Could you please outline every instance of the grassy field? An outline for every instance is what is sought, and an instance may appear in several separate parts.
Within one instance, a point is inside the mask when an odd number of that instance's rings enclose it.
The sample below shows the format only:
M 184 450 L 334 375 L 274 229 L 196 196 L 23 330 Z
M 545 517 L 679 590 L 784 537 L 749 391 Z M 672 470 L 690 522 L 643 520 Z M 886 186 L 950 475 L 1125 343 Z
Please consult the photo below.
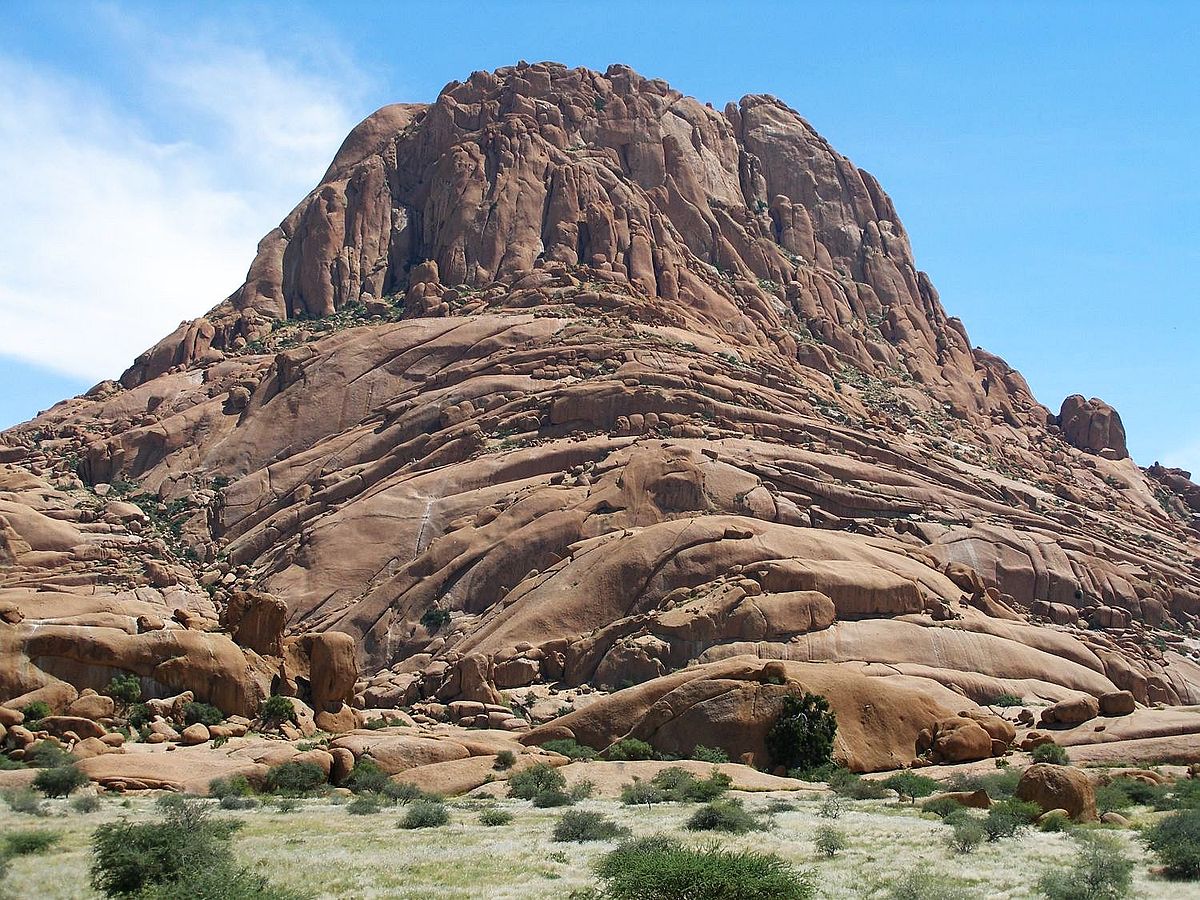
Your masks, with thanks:
M 478 824 L 478 813 L 493 801 L 453 800 L 449 826 L 408 831 L 396 827 L 404 808 L 392 806 L 377 814 L 356 817 L 329 800 L 305 800 L 291 813 L 267 807 L 218 814 L 245 821 L 234 842 L 239 858 L 278 883 L 324 898 L 565 898 L 575 889 L 592 885 L 591 864 L 615 844 L 608 842 L 581 844 L 552 842 L 551 831 L 562 810 L 533 808 L 527 801 L 503 800 L 495 803 L 516 816 L 512 824 L 494 828 Z M 850 847 L 832 859 L 819 858 L 812 842 L 816 828 L 830 821 L 819 817 L 817 802 L 793 802 L 795 808 L 769 815 L 774 825 L 767 831 L 716 837 L 691 833 L 682 826 L 695 806 L 671 803 L 631 808 L 610 800 L 585 800 L 574 808 L 605 811 L 637 835 L 668 833 L 698 847 L 716 840 L 724 847 L 771 851 L 816 873 L 820 896 L 828 898 L 870 897 L 873 884 L 924 862 L 986 900 L 1037 897 L 1034 886 L 1040 873 L 1071 860 L 1075 846 L 1067 834 L 1028 831 L 1012 839 L 982 845 L 972 855 L 956 855 L 945 842 L 949 829 L 934 818 L 896 801 L 851 801 L 834 825 L 846 832 Z M 60 900 L 98 896 L 88 888 L 89 840 L 95 825 L 120 818 L 145 819 L 157 815 L 152 798 L 105 799 L 99 812 L 79 814 L 62 801 L 46 802 L 47 817 L 17 814 L 0 803 L 0 834 L 25 827 L 59 831 L 61 841 L 43 854 L 15 858 L 3 887 L 9 897 Z M 1150 873 L 1150 862 L 1132 831 L 1116 831 L 1137 863 L 1133 897 L 1196 898 L 1197 885 L 1163 880 Z M 747 809 L 765 814 L 773 794 L 746 795 Z

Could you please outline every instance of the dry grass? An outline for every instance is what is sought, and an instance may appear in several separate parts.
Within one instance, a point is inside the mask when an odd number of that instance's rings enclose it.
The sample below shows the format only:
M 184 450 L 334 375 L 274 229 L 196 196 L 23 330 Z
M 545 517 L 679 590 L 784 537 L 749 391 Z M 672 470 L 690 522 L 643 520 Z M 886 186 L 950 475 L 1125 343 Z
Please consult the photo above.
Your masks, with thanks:
M 296 811 L 284 814 L 267 807 L 225 814 L 247 823 L 234 842 L 240 858 L 278 882 L 328 898 L 495 898 L 499 900 L 566 897 L 572 889 L 591 884 L 590 865 L 613 844 L 562 845 L 550 840 L 560 809 L 533 809 L 526 801 L 501 801 L 501 806 L 516 814 L 512 825 L 488 828 L 477 823 L 481 803 L 465 800 L 452 803 L 449 827 L 408 831 L 395 827 L 403 808 L 390 808 L 377 815 L 350 816 L 342 806 L 304 800 Z M 947 827 L 909 807 L 882 800 L 851 803 L 836 824 L 848 834 L 850 846 L 831 860 L 818 856 L 812 842 L 817 827 L 828 822 L 817 815 L 818 803 L 800 801 L 793 810 L 777 813 L 770 831 L 721 838 L 723 846 L 771 850 L 796 863 L 816 869 L 823 898 L 861 898 L 865 885 L 924 861 L 990 900 L 1035 897 L 1032 887 L 1041 871 L 1069 860 L 1074 846 L 1065 834 L 1031 832 L 1012 840 L 982 846 L 971 856 L 956 856 L 946 844 Z M 124 808 L 120 800 L 106 798 L 99 812 L 82 816 L 63 802 L 47 803 L 52 815 L 39 819 L 18 815 L 0 803 L 0 832 L 17 827 L 38 827 L 62 832 L 62 841 L 43 855 L 15 859 L 5 885 L 10 896 L 51 900 L 95 897 L 86 885 L 90 834 L 97 824 L 124 816 L 141 819 L 155 815 L 152 799 L 137 798 Z M 588 800 L 580 808 L 602 810 L 638 835 L 668 832 L 691 844 L 705 844 L 713 836 L 689 834 L 682 826 L 693 806 L 666 804 L 630 809 L 610 800 Z M 1147 858 L 1130 831 L 1118 832 L 1138 862 L 1133 896 L 1172 898 L 1194 897 L 1195 886 L 1153 878 Z M 772 794 L 745 795 L 747 808 L 764 814 Z

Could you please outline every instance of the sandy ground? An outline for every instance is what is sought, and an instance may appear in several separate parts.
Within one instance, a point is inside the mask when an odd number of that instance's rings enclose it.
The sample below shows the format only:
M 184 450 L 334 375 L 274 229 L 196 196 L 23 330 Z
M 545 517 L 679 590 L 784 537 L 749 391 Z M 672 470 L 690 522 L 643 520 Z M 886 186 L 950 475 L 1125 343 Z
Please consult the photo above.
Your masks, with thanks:
M 552 826 L 563 811 L 535 809 L 526 801 L 503 800 L 498 804 L 516 815 L 512 825 L 488 828 L 478 824 L 478 813 L 492 800 L 451 801 L 451 825 L 439 829 L 405 830 L 395 827 L 404 810 L 393 806 L 376 815 L 355 816 L 328 800 L 307 800 L 294 812 L 282 813 L 268 807 L 219 814 L 242 819 L 246 825 L 234 840 L 238 857 L 278 882 L 326 898 L 497 898 L 565 898 L 573 889 L 593 884 L 589 867 L 612 843 L 562 844 L 551 841 Z M 741 836 L 687 833 L 683 826 L 694 805 L 667 804 L 631 809 L 611 800 L 585 800 L 577 808 L 601 810 L 639 834 L 668 833 L 697 846 L 717 840 L 722 846 L 771 851 L 815 872 L 821 898 L 863 898 L 866 885 L 924 861 L 987 900 L 1036 897 L 1033 886 L 1041 872 L 1070 860 L 1074 846 L 1066 834 L 1031 831 L 1014 839 L 982 846 L 970 856 L 956 855 L 945 843 L 949 829 L 935 819 L 894 801 L 852 801 L 834 825 L 844 830 L 851 846 L 833 859 L 817 858 L 812 842 L 815 829 L 829 821 L 818 817 L 819 802 L 781 793 L 743 794 L 748 809 L 765 812 L 772 798 L 790 798 L 796 808 L 773 815 L 774 828 Z M 101 811 L 85 815 L 73 811 L 62 801 L 47 802 L 48 817 L 21 816 L 0 803 L 0 830 L 34 827 L 62 832 L 62 841 L 44 855 L 16 858 L 4 884 L 9 896 L 45 900 L 96 897 L 88 886 L 89 836 L 97 824 L 124 816 L 139 819 L 156 816 L 152 798 L 140 797 L 127 802 L 105 797 Z M 1134 897 L 1196 898 L 1197 886 L 1160 880 L 1149 871 L 1150 861 L 1131 831 L 1116 831 L 1137 861 Z

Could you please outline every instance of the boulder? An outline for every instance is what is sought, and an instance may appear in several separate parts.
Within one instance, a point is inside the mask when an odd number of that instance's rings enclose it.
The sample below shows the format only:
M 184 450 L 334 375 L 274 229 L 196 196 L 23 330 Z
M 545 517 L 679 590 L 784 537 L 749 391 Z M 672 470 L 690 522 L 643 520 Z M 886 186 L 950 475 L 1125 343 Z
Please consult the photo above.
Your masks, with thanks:
M 206 743 L 210 740 L 210 733 L 208 727 L 201 723 L 197 722 L 184 728 L 179 737 L 179 742 L 186 746 L 191 746 Z
M 1087 822 L 1096 821 L 1095 790 L 1092 782 L 1084 772 L 1074 767 L 1043 764 L 1032 765 L 1023 772 L 1016 790 L 1017 799 L 1035 803 L 1044 810 L 1063 809 L 1074 821 Z
M 957 763 L 974 761 L 991 757 L 993 750 L 993 738 L 981 724 L 970 718 L 959 716 L 936 721 L 928 728 L 921 731 L 917 738 L 917 749 L 919 754 L 928 754 L 933 763 Z
M 115 704 L 112 698 L 92 692 L 84 692 L 66 708 L 66 715 L 90 719 L 95 721 L 110 718 L 115 714 Z
M 79 739 L 93 738 L 101 738 L 106 732 L 104 726 L 88 718 L 66 715 L 61 716 L 48 716 L 41 719 L 38 724 L 39 730 L 45 731 L 52 735 L 63 737 L 69 732 L 73 732 Z
M 978 809 L 989 809 L 993 803 L 986 790 L 975 790 L 977 791 L 943 792 L 930 796 L 923 804 L 931 804 L 941 800 L 952 800 L 967 808 Z
M 1076 725 L 1089 721 L 1099 715 L 1100 707 L 1099 702 L 1095 697 L 1085 696 L 1072 699 L 1060 701 L 1043 710 L 1040 719 L 1041 726 L 1056 725 Z
M 1132 693 L 1128 691 L 1117 691 L 1101 695 L 1099 699 L 1099 714 L 1106 717 L 1114 717 L 1132 714 L 1136 707 L 1136 702 Z
M 1120 417 L 1116 410 L 1108 404 L 1096 398 L 1088 400 L 1081 395 L 1070 395 L 1063 401 L 1057 423 L 1067 441 L 1077 448 L 1118 460 L 1129 457 L 1126 441 L 1126 434 Z

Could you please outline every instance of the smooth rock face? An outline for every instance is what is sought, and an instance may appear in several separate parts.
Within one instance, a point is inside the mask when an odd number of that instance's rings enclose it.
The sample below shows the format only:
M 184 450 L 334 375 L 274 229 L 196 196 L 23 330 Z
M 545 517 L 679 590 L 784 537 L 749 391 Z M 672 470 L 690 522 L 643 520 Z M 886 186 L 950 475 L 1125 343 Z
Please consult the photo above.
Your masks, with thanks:
M 971 345 L 963 324 L 945 313 L 884 190 L 777 99 L 750 95 L 718 112 L 619 65 L 603 73 L 525 63 L 450 84 L 433 104 L 385 106 L 350 133 L 320 184 L 260 244 L 243 287 L 151 348 L 124 375 L 3 434 L 0 470 L 0 703 L 18 708 L 40 698 L 59 713 L 121 672 L 137 675 L 146 698 L 193 697 L 250 718 L 271 692 L 296 698 L 304 730 L 356 728 L 355 706 L 418 706 L 435 720 L 457 701 L 483 705 L 463 725 L 527 728 L 502 703 L 548 685 L 615 692 L 548 724 L 604 744 L 634 730 L 679 755 L 719 734 L 732 758 L 763 755 L 761 741 L 784 688 L 754 674 L 779 663 L 787 684 L 821 686 L 842 722 L 841 758 L 861 769 L 992 755 L 1013 742 L 1012 728 L 976 708 L 1004 695 L 1067 703 L 1055 726 L 1081 721 L 1068 707 L 1127 692 L 1135 704 L 1200 704 L 1200 664 L 1183 638 L 1200 615 L 1200 493 L 1185 472 L 1132 464 L 1115 410 L 1073 397 L 1054 418 L 1003 359 Z

